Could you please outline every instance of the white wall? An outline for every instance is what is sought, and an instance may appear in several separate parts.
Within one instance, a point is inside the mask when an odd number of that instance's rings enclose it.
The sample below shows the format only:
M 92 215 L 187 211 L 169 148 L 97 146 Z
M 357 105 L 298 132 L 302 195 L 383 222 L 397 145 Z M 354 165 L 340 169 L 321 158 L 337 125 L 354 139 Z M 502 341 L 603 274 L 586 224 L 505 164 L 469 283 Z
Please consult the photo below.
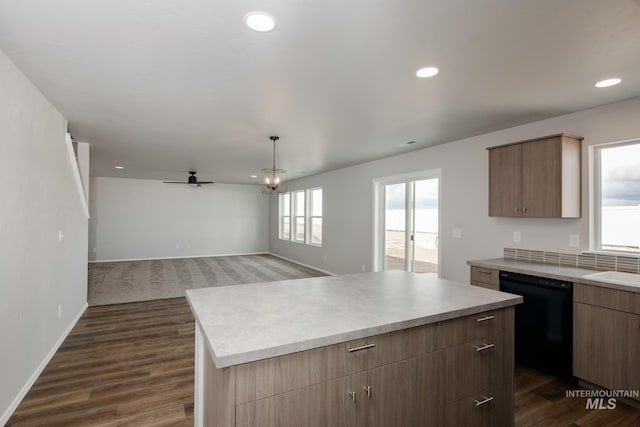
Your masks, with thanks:
M 62 116 L 0 50 L 0 219 L 0 426 L 4 423 L 28 388 L 30 382 L 79 314 L 86 308 L 87 294 L 87 223 L 75 184 L 65 142 L 66 121 Z M 62 230 L 64 237 L 61 243 L 58 242 L 58 230 Z M 62 304 L 61 318 L 58 318 L 58 307 Z
M 253 253 L 268 252 L 268 215 L 269 197 L 260 193 L 259 187 L 252 185 L 216 184 L 194 188 L 186 185 L 165 184 L 160 181 L 149 180 L 98 177 L 91 178 L 90 207 L 91 214 L 89 242 L 90 258 L 97 261 L 108 260 L 141 259 Z
M 590 145 L 631 139 L 640 137 L 640 98 L 626 101 L 470 138 L 442 145 L 296 180 L 288 184 L 288 190 L 323 186 L 324 210 L 324 246 L 319 248 L 279 240 L 277 234 L 277 203 L 272 202 L 270 208 L 271 216 L 270 249 L 273 253 L 336 273 L 359 272 L 363 263 L 370 272 L 373 258 L 373 179 L 429 169 L 441 169 L 441 233 L 440 240 L 442 277 L 468 283 L 467 260 L 502 256 L 502 247 L 517 247 L 577 253 L 589 247 L 589 199 L 588 162 Z M 582 219 L 548 219 L 488 218 L 488 147 L 561 132 L 584 136 L 583 150 Z M 580 248 L 569 247 L 569 234 L 579 234 Z M 522 242 L 518 243 L 512 241 L 512 231 L 521 231 Z M 462 238 L 452 238 L 452 228 L 462 228 Z

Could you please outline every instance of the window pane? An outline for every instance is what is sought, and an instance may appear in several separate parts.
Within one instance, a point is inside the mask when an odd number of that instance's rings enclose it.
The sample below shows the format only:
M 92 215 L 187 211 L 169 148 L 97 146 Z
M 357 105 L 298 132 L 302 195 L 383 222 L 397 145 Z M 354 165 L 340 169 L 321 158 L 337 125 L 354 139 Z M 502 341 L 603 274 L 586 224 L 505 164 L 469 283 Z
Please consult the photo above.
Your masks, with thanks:
M 281 237 L 284 239 L 289 240 L 290 238 L 290 218 L 291 217 L 287 216 L 282 218 L 282 228 Z
M 640 251 L 640 201 L 640 143 L 620 146 L 601 149 L 601 223 L 601 234 L 600 238 L 602 249 L 630 251 Z
M 293 194 L 295 194 L 295 216 L 304 216 L 305 204 L 305 193 L 304 191 L 300 191 Z
M 322 243 L 322 218 L 315 217 L 311 219 L 311 243 L 319 245 L 323 244 Z
M 282 201 L 281 208 L 281 214 L 284 215 L 290 215 L 290 195 L 291 194 L 287 193 L 281 195 L 281 203 Z
M 304 241 L 305 235 L 305 221 L 304 217 L 296 217 L 295 234 L 295 240 L 298 241 Z
M 311 191 L 312 210 L 311 215 L 311 216 L 318 217 L 322 216 L 322 189 L 315 189 Z

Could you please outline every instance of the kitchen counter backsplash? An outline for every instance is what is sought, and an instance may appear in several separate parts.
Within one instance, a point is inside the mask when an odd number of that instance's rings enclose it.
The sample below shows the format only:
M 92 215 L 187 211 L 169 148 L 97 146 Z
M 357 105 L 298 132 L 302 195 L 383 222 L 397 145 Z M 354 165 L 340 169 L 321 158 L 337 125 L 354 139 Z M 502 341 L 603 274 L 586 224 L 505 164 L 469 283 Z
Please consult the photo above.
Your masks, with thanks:
M 640 274 L 640 256 L 614 255 L 593 253 L 573 254 L 514 248 L 504 248 L 503 255 L 504 259 L 509 259 L 527 261 L 536 263 L 567 266 L 600 271 L 617 271 L 631 273 Z

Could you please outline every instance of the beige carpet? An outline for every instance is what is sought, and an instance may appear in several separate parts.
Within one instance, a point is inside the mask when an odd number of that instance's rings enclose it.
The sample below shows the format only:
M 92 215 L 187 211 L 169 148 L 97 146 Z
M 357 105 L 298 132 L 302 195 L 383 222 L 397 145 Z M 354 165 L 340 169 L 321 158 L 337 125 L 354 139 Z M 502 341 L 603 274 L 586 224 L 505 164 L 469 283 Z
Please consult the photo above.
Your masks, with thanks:
M 250 255 L 246 256 L 236 256 L 158 260 L 91 263 L 88 268 L 88 302 L 92 306 L 180 297 L 185 296 L 185 290 L 190 289 L 208 287 L 324 276 L 324 273 L 295 264 L 270 255 Z

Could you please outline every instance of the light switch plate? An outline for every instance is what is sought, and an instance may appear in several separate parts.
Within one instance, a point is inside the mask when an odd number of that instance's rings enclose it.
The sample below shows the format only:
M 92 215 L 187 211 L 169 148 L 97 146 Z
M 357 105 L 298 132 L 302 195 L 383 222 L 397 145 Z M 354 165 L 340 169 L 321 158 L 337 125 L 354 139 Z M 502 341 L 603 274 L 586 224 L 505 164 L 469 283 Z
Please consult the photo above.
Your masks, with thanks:
M 569 237 L 569 246 L 572 247 L 579 247 L 580 243 L 580 236 L 577 234 L 570 234 Z
M 461 236 L 462 232 L 460 228 L 453 228 L 452 233 L 453 238 L 461 238 Z
M 517 231 L 514 231 L 513 234 L 513 242 L 521 242 L 521 232 Z

